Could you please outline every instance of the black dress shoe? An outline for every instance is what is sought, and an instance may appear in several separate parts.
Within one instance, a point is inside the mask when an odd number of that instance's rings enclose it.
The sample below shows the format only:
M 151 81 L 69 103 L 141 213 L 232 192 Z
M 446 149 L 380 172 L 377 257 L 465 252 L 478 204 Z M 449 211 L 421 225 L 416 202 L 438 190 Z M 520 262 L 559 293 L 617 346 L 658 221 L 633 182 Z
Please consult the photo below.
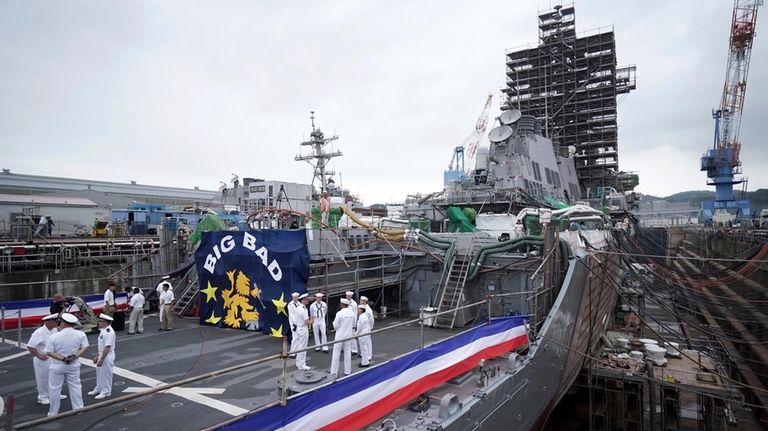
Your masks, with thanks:
M 362 364 L 357 365 L 361 368 L 366 368 L 370 366 L 370 364 L 362 365 L 364 364 Z

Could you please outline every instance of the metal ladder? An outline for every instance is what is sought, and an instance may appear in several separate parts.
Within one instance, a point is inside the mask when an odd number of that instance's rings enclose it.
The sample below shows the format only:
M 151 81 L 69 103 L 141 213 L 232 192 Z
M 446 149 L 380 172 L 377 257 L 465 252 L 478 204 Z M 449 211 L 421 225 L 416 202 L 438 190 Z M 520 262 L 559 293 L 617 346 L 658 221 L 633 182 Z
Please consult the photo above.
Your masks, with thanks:
M 182 279 L 180 285 L 182 287 L 173 310 L 176 315 L 182 317 L 194 303 L 199 294 L 199 288 L 197 268 L 193 265 L 186 273 Z
M 434 326 L 452 329 L 454 327 L 456 318 L 458 311 L 456 309 L 462 302 L 464 295 L 464 288 L 469 269 L 469 265 L 472 254 L 468 253 L 460 254 L 455 251 L 450 266 L 450 270 L 446 278 L 442 291 L 441 299 L 438 303 L 437 314 Z M 453 310 L 453 312 L 442 314 L 438 313 Z

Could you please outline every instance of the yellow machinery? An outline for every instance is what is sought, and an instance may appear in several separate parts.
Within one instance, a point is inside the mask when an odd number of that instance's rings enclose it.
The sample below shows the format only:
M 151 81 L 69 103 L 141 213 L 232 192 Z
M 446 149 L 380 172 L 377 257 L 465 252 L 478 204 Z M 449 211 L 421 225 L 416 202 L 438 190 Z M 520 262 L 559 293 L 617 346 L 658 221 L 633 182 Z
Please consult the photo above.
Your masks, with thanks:
M 108 236 L 108 232 L 107 225 L 108 227 L 108 222 L 104 221 L 98 221 L 98 220 L 94 222 L 94 223 L 92 231 L 92 236 L 95 237 L 106 237 Z

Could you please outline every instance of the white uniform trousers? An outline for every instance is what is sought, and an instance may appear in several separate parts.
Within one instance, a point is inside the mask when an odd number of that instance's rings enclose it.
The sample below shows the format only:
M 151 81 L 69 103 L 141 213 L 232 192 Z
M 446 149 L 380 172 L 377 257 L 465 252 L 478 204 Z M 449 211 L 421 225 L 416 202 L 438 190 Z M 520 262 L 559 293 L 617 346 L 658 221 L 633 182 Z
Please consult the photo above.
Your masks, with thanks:
M 351 352 L 353 340 L 351 340 L 341 343 L 337 343 L 333 345 L 332 357 L 330 373 L 332 376 L 336 377 L 338 372 L 340 356 L 343 349 L 344 359 L 344 375 L 348 375 L 351 374 Z
M 100 367 L 96 367 L 96 371 L 97 377 L 95 390 L 100 394 L 106 394 L 107 396 L 111 395 L 113 376 L 113 371 L 115 356 L 114 352 L 111 351 L 106 357 Z
M 297 348 L 297 344 L 298 338 L 297 331 L 293 331 L 291 328 L 291 340 L 289 348 L 289 352 L 293 352 L 298 349 Z
M 53 359 L 44 360 L 34 357 L 33 362 L 38 394 L 38 401 L 43 402 L 49 400 L 49 367 L 53 360 Z
M 325 322 L 320 321 L 316 321 L 313 325 L 313 331 L 315 347 L 321 344 L 327 344 L 326 327 Z M 323 346 L 322 350 L 326 352 L 329 350 L 327 346 Z
M 373 351 L 372 345 L 372 341 L 371 336 L 367 336 L 369 337 L 368 346 L 368 356 L 369 362 L 372 358 L 372 349 Z
M 301 326 L 293 333 L 295 344 L 293 347 L 297 350 L 306 348 L 308 344 L 308 330 L 306 326 Z M 298 369 L 306 368 L 306 351 L 304 351 L 296 354 L 296 365 Z
M 60 397 L 65 379 L 67 383 L 72 410 L 82 409 L 83 405 L 82 391 L 80 377 L 80 364 L 77 362 L 67 365 L 62 362 L 54 360 L 49 369 L 49 409 L 48 416 L 53 416 L 58 414 L 61 401 Z
M 360 348 L 361 362 L 362 365 L 368 365 L 371 358 L 371 335 L 360 336 L 358 340 Z
M 130 334 L 135 333 L 138 325 L 138 332 L 144 332 L 143 321 L 144 317 L 143 308 L 135 308 L 130 312 L 129 323 L 129 329 L 128 333 Z

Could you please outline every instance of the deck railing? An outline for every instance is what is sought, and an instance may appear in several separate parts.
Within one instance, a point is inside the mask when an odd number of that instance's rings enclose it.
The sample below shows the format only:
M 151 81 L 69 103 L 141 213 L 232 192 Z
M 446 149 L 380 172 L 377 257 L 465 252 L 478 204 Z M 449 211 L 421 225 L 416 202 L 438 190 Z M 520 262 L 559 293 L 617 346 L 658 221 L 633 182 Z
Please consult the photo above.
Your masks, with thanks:
M 485 310 L 486 317 L 485 322 L 491 322 L 493 300 L 502 300 L 505 296 L 518 295 L 531 295 L 530 291 L 502 294 L 488 295 L 485 299 L 438 313 L 425 313 L 422 307 L 418 318 L 411 319 L 358 335 L 342 339 L 334 340 L 324 344 L 309 346 L 303 349 L 292 351 L 288 350 L 287 337 L 283 337 L 281 352 L 218 370 L 191 377 L 174 382 L 151 387 L 139 392 L 132 393 L 108 400 L 88 405 L 81 409 L 62 412 L 55 416 L 45 417 L 17 424 L 14 429 L 18 430 L 31 428 L 46 423 L 89 411 L 106 407 L 134 399 L 152 395 L 160 392 L 169 391 L 173 392 L 173 388 L 216 377 L 272 361 L 281 361 L 282 388 L 278 399 L 236 416 L 224 422 L 216 424 L 204 430 L 213 430 L 225 425 L 257 413 L 278 404 L 285 404 L 288 400 L 287 386 L 288 363 L 293 360 L 288 354 L 307 352 L 320 348 L 358 339 L 363 336 L 379 334 L 410 325 L 418 324 L 420 329 L 419 349 L 423 349 L 427 345 L 425 341 L 425 327 L 440 315 L 454 313 L 462 309 L 478 307 L 478 320 L 481 316 L 481 311 Z M 457 333 L 453 331 L 446 331 L 446 338 Z M 80 358 L 81 363 L 89 364 L 89 360 Z

